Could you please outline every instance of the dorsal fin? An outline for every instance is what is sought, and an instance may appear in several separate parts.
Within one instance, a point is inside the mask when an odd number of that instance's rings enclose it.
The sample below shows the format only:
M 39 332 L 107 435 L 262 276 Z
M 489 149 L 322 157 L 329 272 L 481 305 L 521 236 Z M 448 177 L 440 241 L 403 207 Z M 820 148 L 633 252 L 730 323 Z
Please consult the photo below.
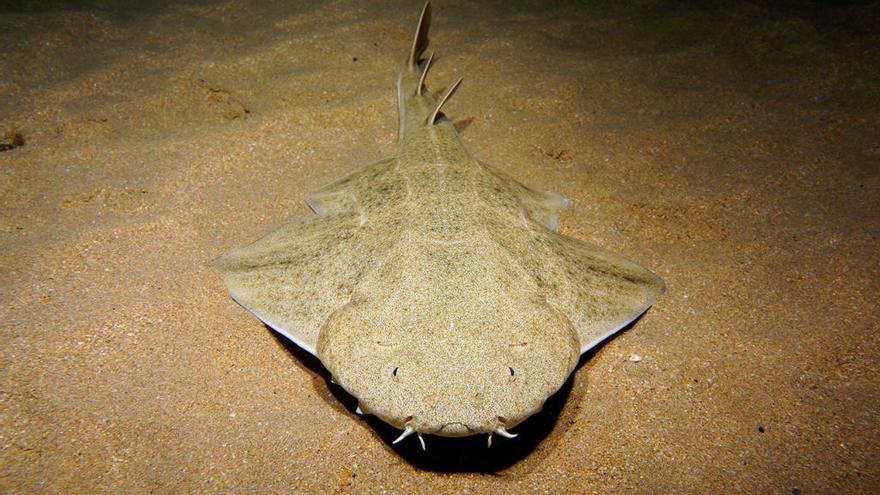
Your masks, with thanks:
M 420 77 L 418 84 L 417 83 L 415 94 L 417 95 L 421 94 L 425 79 L 429 69 L 434 56 L 434 52 L 431 52 L 424 67 L 423 71 Z
M 429 118 L 426 122 L 427 125 L 433 125 L 443 105 L 458 87 L 462 80 L 460 77 L 454 84 L 450 86 L 439 101 L 437 105 Z
M 427 47 L 429 43 L 428 35 L 431 18 L 431 10 L 430 1 L 427 1 L 422 10 L 416 33 L 414 38 L 410 56 L 408 63 L 409 67 L 413 68 L 417 65 L 419 58 Z

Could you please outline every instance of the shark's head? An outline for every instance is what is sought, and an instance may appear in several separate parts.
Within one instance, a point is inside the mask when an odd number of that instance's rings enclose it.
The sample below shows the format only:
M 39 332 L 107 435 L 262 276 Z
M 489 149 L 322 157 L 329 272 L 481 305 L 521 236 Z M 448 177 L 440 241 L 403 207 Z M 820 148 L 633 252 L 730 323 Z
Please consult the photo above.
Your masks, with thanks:
M 567 319 L 545 304 L 537 304 L 516 320 L 499 319 L 493 322 L 478 318 L 463 318 L 457 321 L 442 315 L 389 315 L 383 319 L 370 303 L 354 303 L 336 313 L 322 330 L 318 345 L 318 356 L 332 373 L 334 381 L 356 397 L 363 412 L 372 414 L 405 432 L 455 437 L 484 433 L 508 435 L 507 431 L 541 409 L 546 399 L 561 387 L 577 363 L 579 347 L 576 335 Z M 474 327 L 479 324 L 496 326 L 492 332 Z

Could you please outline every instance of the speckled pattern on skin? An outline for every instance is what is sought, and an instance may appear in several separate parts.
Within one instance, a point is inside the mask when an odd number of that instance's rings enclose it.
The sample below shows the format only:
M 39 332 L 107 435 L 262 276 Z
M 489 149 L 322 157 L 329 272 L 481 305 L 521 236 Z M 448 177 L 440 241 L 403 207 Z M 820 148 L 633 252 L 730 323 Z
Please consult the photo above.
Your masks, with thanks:
M 431 63 L 419 60 L 427 44 L 430 5 L 426 4 L 411 54 L 397 81 L 401 131 L 395 157 L 369 165 L 309 196 L 308 202 L 317 215 L 298 219 L 250 245 L 228 253 L 214 262 L 235 299 L 260 319 L 320 359 L 340 385 L 359 400 L 360 409 L 410 433 L 463 436 L 481 433 L 504 433 L 538 411 L 573 371 L 580 355 L 619 330 L 647 310 L 664 289 L 664 282 L 651 272 L 612 252 L 556 233 L 559 213 L 569 202 L 559 194 L 534 191 L 473 158 L 463 146 L 451 121 L 440 114 L 435 122 L 431 117 L 439 104 L 419 80 Z

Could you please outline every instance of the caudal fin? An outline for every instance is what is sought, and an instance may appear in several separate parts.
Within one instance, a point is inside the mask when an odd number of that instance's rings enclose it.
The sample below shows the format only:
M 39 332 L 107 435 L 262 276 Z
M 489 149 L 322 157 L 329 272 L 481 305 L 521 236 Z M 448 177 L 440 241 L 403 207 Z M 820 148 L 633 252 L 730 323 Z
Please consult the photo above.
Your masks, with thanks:
M 429 31 L 431 19 L 431 8 L 430 1 L 427 1 L 423 7 L 414 39 L 408 63 L 409 68 L 416 68 L 420 58 L 429 44 Z
M 429 32 L 432 13 L 430 0 L 423 6 L 407 63 L 399 75 L 397 84 L 398 94 L 398 105 L 400 117 L 400 138 L 402 143 L 409 133 L 425 126 L 430 126 L 442 121 L 441 108 L 459 85 L 460 79 L 450 86 L 438 101 L 430 92 L 425 90 L 425 79 L 434 57 L 433 51 L 425 62 L 422 58 L 429 44 Z

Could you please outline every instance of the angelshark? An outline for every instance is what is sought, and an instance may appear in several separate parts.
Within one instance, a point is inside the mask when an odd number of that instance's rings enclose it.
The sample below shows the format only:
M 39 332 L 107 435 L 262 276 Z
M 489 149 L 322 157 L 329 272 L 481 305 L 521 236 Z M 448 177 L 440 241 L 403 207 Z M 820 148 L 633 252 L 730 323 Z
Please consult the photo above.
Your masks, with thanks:
M 214 261 L 233 298 L 273 329 L 318 358 L 331 373 L 333 381 L 359 400 L 358 412 L 371 414 L 404 431 L 395 442 L 415 433 L 424 446 L 424 433 L 452 437 L 480 434 L 514 436 L 509 430 L 541 409 L 546 399 L 562 386 L 584 353 L 640 317 L 664 290 L 664 282 L 655 274 L 618 254 L 556 232 L 559 214 L 569 202 L 558 194 L 533 190 L 478 160 L 465 149 L 453 124 L 440 110 L 458 86 L 460 79 L 435 100 L 424 84 L 433 56 L 424 60 L 431 14 L 430 3 L 424 5 L 410 53 L 398 78 L 399 141 L 393 157 L 365 166 L 306 198 L 316 215 L 295 220 L 249 245 L 232 251 Z

